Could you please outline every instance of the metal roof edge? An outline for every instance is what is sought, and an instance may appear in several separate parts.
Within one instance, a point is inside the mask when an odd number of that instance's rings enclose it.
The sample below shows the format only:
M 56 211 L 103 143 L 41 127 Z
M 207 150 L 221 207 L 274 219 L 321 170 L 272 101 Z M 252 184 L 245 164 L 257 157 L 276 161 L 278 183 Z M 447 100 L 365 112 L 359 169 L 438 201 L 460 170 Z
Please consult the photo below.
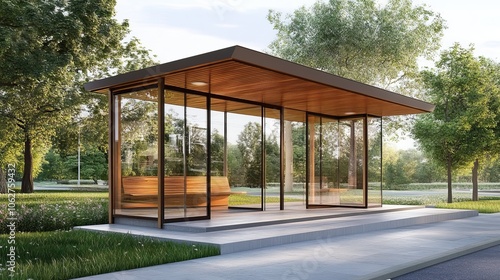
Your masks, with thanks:
M 112 87 L 123 83 L 143 80 L 150 79 L 154 77 L 181 70 L 225 60 L 232 58 L 236 46 L 226 48 L 217 50 L 210 52 L 189 57 L 165 63 L 134 71 L 129 72 L 106 78 L 94 81 L 84 84 L 85 91 L 96 91 Z

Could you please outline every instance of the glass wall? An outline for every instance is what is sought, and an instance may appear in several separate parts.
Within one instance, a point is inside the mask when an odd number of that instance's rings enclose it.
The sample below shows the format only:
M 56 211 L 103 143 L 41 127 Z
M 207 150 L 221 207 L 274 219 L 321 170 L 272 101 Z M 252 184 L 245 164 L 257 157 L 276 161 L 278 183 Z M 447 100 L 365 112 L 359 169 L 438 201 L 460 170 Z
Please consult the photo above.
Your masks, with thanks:
M 382 119 L 375 117 L 368 117 L 367 122 L 368 134 L 368 141 L 367 145 L 368 149 L 368 157 L 367 161 L 368 167 L 368 206 L 382 206 Z
M 165 159 L 164 195 L 165 199 L 165 219 L 181 219 L 197 217 L 204 217 L 208 215 L 207 208 L 207 163 L 208 157 L 207 153 L 208 133 L 207 108 L 207 97 L 187 94 L 174 91 L 165 91 L 164 117 L 165 121 L 165 135 L 164 139 Z
M 281 111 L 276 109 L 264 108 L 264 126 L 263 130 L 264 134 L 265 149 L 264 156 L 265 182 L 265 190 L 263 193 L 265 196 L 264 210 L 280 210 L 281 184 L 281 158 L 280 145 L 281 141 L 280 128 L 280 119 Z
M 309 204 L 314 205 L 325 205 L 334 206 L 340 204 L 339 189 L 339 159 L 338 155 L 339 151 L 339 124 L 338 120 L 330 118 L 310 115 L 308 127 L 309 127 L 310 150 L 309 157 L 311 162 L 310 167 L 314 172 L 311 171 L 309 180 L 310 184 L 309 199 Z
M 262 131 L 263 123 L 262 112 L 263 108 L 260 106 L 231 101 L 226 101 L 226 128 L 228 132 L 227 137 L 227 152 L 228 178 L 231 189 L 231 195 L 229 201 L 229 206 L 233 207 L 255 209 L 263 210 L 263 158 L 264 144 Z
M 339 182 L 340 206 L 365 206 L 365 181 L 363 169 L 364 169 L 364 127 L 363 129 L 364 118 L 358 118 L 354 119 L 346 119 L 339 121 Z
M 244 209 L 265 210 L 312 206 L 340 206 L 357 207 L 382 206 L 381 164 L 382 160 L 381 139 L 382 119 L 374 117 L 335 118 L 291 110 L 271 108 L 260 105 L 215 98 L 209 99 L 207 95 L 167 90 L 163 91 L 164 99 L 160 102 L 157 87 L 113 95 L 113 166 L 113 214 L 126 216 L 156 219 L 163 208 L 165 221 L 209 218 L 213 209 L 240 208 Z M 160 198 L 157 191 L 163 187 L 164 192 Z
M 309 188 L 308 197 L 308 205 L 313 206 L 343 206 L 366 207 L 366 179 L 364 173 L 365 160 L 364 131 L 364 118 L 342 119 L 341 120 L 309 114 L 308 119 L 308 177 Z
M 158 96 L 156 88 L 127 93 L 114 96 L 114 121 L 115 125 L 113 139 L 114 162 L 115 166 L 113 174 L 114 214 L 137 217 L 158 218 L 158 190 L 159 186 L 158 177 Z
M 306 112 L 284 109 L 283 138 L 283 150 L 284 154 L 283 157 L 284 189 L 285 209 L 296 208 L 304 208 L 306 203 L 306 135 Z

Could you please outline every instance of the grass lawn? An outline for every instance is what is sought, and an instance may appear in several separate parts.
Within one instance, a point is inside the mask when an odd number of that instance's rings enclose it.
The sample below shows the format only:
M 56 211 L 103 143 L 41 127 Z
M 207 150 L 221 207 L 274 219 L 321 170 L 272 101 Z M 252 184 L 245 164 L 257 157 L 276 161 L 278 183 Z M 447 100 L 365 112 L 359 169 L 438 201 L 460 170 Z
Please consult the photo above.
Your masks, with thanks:
M 439 203 L 434 206 L 439 208 L 456 209 L 467 209 L 476 210 L 480 213 L 495 213 L 500 212 L 500 197 L 484 197 L 477 201 L 462 201 L 451 203 Z
M 244 194 L 231 194 L 229 197 L 229 205 L 231 206 L 248 205 L 260 205 L 261 203 L 261 196 L 255 196 Z M 267 197 L 266 198 L 266 203 L 278 203 L 280 202 L 280 198 L 276 196 L 269 196 Z M 293 202 L 302 201 L 301 199 L 297 199 L 293 198 L 285 197 L 285 202 Z
M 15 240 L 16 264 L 14 277 L 10 279 L 67 279 L 130 269 L 193 259 L 211 256 L 220 254 L 218 248 L 202 245 L 193 245 L 179 244 L 147 238 L 141 238 L 123 234 L 100 233 L 76 230 L 78 231 L 60 231 L 37 233 L 16 233 Z M 6 270 L 7 258 L 7 250 L 5 245 L 0 256 L 0 262 L 4 267 L 0 274 L 0 279 L 9 279 L 10 272 Z M 0 240 L 7 240 L 7 235 L 1 235 Z
M 83 192 L 61 191 L 57 192 L 43 191 L 27 194 L 16 193 L 15 200 L 17 219 L 16 231 L 21 232 L 34 232 L 60 230 L 68 230 L 75 226 L 94 224 L 102 224 L 108 222 L 108 192 Z M 6 194 L 0 194 L 0 203 L 0 234 L 7 233 L 8 229 L 7 227 L 9 214 L 6 201 L 9 199 Z

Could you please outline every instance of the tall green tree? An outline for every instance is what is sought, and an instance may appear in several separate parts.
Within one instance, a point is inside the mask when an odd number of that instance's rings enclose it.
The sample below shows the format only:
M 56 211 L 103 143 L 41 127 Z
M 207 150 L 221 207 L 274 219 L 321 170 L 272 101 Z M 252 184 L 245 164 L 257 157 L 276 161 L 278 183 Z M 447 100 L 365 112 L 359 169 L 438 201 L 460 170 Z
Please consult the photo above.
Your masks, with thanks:
M 494 78 L 496 74 L 493 65 L 489 59 L 474 57 L 473 48 L 465 49 L 456 43 L 452 48 L 443 52 L 440 59 L 436 64 L 435 70 L 428 70 L 423 72 L 423 80 L 427 89 L 427 94 L 436 107 L 433 113 L 419 116 L 413 128 L 413 134 L 420 145 L 428 155 L 441 164 L 446 167 L 448 180 L 448 202 L 452 203 L 452 172 L 457 169 L 475 161 L 473 172 L 477 174 L 478 162 L 486 153 L 498 148 L 498 140 L 494 133 L 498 128 L 499 109 L 498 102 L 500 95 L 499 86 Z M 477 200 L 477 175 L 474 186 Z
M 121 57 L 127 49 L 122 43 L 129 31 L 127 22 L 119 23 L 114 18 L 115 0 L 76 0 L 66 1 L 60 0 L 34 1 L 12 0 L 0 4 L 0 62 L 2 66 L 0 70 L 0 102 L 4 105 L 0 109 L 0 120 L 15 122 L 17 130 L 9 132 L 19 134 L 24 144 L 24 157 L 22 186 L 21 191 L 28 193 L 33 191 L 33 145 L 47 145 L 59 124 L 69 124 L 72 117 L 79 114 L 83 100 L 81 84 L 91 76 L 98 76 L 111 71 L 115 64 L 104 65 L 112 58 Z M 115 59 L 116 64 L 121 59 Z
M 418 58 L 431 58 L 434 52 L 438 50 L 445 26 L 444 21 L 439 14 L 433 12 L 424 5 L 413 6 L 411 0 L 389 0 L 385 6 L 380 6 L 376 0 L 330 0 L 325 2 L 319 1 L 309 8 L 303 7 L 297 10 L 292 14 L 283 17 L 281 13 L 273 10 L 269 11 L 268 19 L 277 32 L 277 37 L 269 46 L 271 53 L 280 57 L 334 74 L 366 83 L 387 88 L 418 72 Z

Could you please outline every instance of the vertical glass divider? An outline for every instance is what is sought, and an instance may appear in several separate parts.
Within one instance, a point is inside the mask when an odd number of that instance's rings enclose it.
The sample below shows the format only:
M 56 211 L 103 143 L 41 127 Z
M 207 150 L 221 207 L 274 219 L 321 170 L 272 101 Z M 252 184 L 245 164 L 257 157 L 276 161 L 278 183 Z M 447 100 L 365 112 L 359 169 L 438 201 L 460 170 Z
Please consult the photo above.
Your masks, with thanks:
M 285 138 L 284 131 L 284 109 L 280 107 L 280 169 L 279 173 L 280 183 L 280 210 L 284 210 L 285 191 L 284 180 L 284 165 L 290 163 L 285 163 L 284 160 L 284 148 L 285 144 L 284 139 Z
M 165 85 L 165 78 L 159 78 L 158 81 L 158 119 L 159 117 L 158 126 L 158 178 L 158 228 L 163 229 L 164 220 L 165 212 L 164 214 L 165 195 L 164 197 L 165 189 L 164 183 L 165 171 L 164 165 L 165 153 L 165 124 L 164 126 L 165 118 L 165 100 L 164 95 Z
M 227 114 L 227 108 L 225 108 L 224 113 L 224 132 L 223 155 L 223 176 L 228 176 L 228 144 L 227 146 L 228 139 L 227 134 L 228 136 Z
M 114 123 L 118 121 L 115 118 L 115 104 L 114 96 L 111 90 L 108 90 L 108 103 L 109 109 L 108 107 L 109 113 L 108 120 L 109 124 L 108 139 L 108 183 L 109 195 L 108 216 L 108 220 L 110 224 L 114 224 L 114 212 L 115 200 L 114 196 L 115 192 L 115 188 L 113 176 L 114 176 L 114 140 L 115 130 L 116 128 Z
M 380 129 L 378 133 L 380 134 L 380 177 L 380 206 L 384 205 L 383 204 L 383 138 L 384 140 L 383 133 L 383 119 L 384 118 L 380 117 Z
M 206 133 L 207 133 L 206 138 L 207 139 L 205 144 L 206 146 L 207 157 L 206 160 L 206 176 L 207 176 L 206 180 L 207 184 L 206 193 L 207 200 L 206 209 L 206 214 L 210 220 L 211 214 L 211 166 L 212 160 L 211 137 L 211 109 L 210 78 L 209 79 L 209 93 L 207 94 L 206 101 L 207 124 L 205 125 L 207 126 Z
M 188 158 L 187 160 L 189 149 L 189 133 L 187 121 L 188 120 L 187 115 L 187 95 L 185 91 L 183 94 L 184 101 L 183 116 L 184 121 L 183 130 L 183 178 L 184 176 L 183 185 L 183 208 L 184 212 L 183 216 L 187 218 L 187 184 Z M 185 84 L 185 88 L 187 87 Z
M 368 159 L 369 161 L 368 154 L 368 148 L 369 150 L 368 141 L 368 119 L 366 114 L 363 119 L 363 149 L 364 147 L 363 155 L 364 159 L 363 160 L 363 182 L 364 188 L 363 193 L 364 199 L 363 197 L 365 207 L 368 208 Z
M 265 163 L 266 159 L 265 154 L 266 154 L 265 145 L 266 140 L 265 137 L 265 128 L 266 130 L 265 124 L 266 126 L 265 117 L 266 117 L 265 112 L 265 107 L 261 105 L 261 210 L 263 211 L 265 210 L 266 200 L 266 196 L 265 198 L 266 192 L 265 193 L 266 183 L 266 167 Z
M 305 122 L 306 128 L 306 209 L 309 209 L 309 201 L 310 181 L 310 175 L 311 169 L 310 162 L 311 164 L 310 155 L 310 151 L 309 151 L 311 143 L 309 127 L 310 127 L 310 121 L 309 117 L 310 117 L 309 113 L 306 113 L 306 124 Z

